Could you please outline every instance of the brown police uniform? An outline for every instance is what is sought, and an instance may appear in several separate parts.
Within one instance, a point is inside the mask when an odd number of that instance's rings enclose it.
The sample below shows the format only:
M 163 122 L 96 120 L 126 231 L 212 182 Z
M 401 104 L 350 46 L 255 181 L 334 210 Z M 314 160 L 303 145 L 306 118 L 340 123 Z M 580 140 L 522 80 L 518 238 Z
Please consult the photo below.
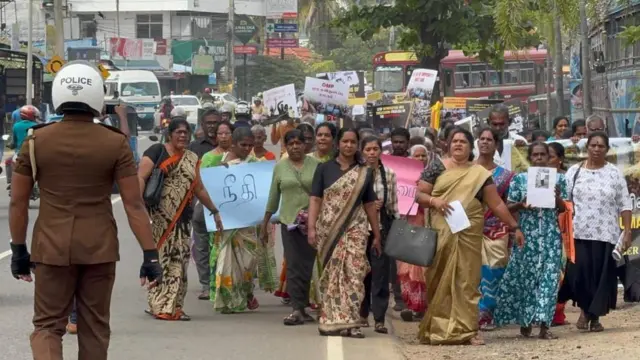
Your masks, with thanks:
M 78 323 L 79 360 L 106 360 L 110 337 L 110 304 L 115 275 L 115 264 L 119 259 L 119 248 L 116 223 L 112 212 L 111 193 L 114 180 L 137 175 L 136 166 L 126 136 L 118 130 L 68 115 L 60 122 L 39 128 L 34 131 L 35 158 L 40 196 L 40 210 L 34 227 L 31 248 L 31 261 L 35 263 L 34 331 L 30 337 L 34 360 L 63 360 L 62 340 L 75 297 L 77 303 Z M 24 141 L 14 171 L 25 176 L 32 176 L 28 141 Z

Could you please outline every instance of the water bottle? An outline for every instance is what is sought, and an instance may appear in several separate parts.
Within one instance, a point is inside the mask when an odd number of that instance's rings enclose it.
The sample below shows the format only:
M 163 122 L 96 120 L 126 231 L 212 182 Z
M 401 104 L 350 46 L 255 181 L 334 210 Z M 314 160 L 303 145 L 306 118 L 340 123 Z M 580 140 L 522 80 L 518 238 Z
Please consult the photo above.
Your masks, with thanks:
M 624 232 L 622 232 L 619 237 L 614 249 L 612 252 L 612 256 L 615 261 L 617 262 L 621 260 L 622 258 L 622 249 L 624 238 Z

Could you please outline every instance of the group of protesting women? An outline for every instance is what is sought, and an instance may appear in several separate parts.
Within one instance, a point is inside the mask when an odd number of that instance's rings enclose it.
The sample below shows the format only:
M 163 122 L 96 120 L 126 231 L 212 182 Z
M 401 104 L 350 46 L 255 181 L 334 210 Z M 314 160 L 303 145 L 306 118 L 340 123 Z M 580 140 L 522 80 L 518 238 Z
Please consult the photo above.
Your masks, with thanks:
M 398 205 L 396 172 L 381 162 L 383 147 L 380 137 L 371 129 L 336 128 L 332 123 L 290 122 L 272 127 L 271 141 L 282 144 L 281 156 L 274 168 L 268 201 L 262 225 L 224 231 L 219 211 L 206 193 L 199 177 L 199 169 L 275 159 L 275 155 L 265 150 L 266 131 L 262 126 L 235 128 L 211 109 L 201 119 L 204 137 L 189 144 L 191 127 L 184 121 L 174 120 L 169 126 L 168 143 L 151 146 L 144 154 L 139 173 L 143 188 L 156 167 L 165 173 L 162 202 L 149 208 L 164 270 L 164 283 L 149 291 L 149 314 L 161 320 L 190 320 L 183 307 L 186 290 L 191 224 L 194 230 L 194 255 L 203 288 L 200 298 L 210 300 L 218 313 L 234 313 L 259 308 L 254 293 L 254 280 L 257 274 L 259 288 L 282 297 L 293 310 L 284 320 L 284 325 L 294 326 L 317 321 L 320 335 L 362 338 L 372 313 L 376 333 L 387 333 L 385 317 L 392 292 L 404 321 L 420 320 L 419 340 L 429 344 L 484 344 L 479 331 L 510 324 L 519 324 L 522 336 L 532 336 L 532 326 L 539 326 L 539 338 L 554 339 L 549 327 L 563 314 L 565 301 L 574 300 L 583 312 L 576 326 L 584 330 L 603 331 L 599 318 L 615 308 L 617 287 L 616 263 L 610 256 L 619 239 L 618 215 L 626 230 L 630 229 L 631 207 L 625 181 L 619 169 L 605 160 L 610 141 L 596 121 L 587 121 L 587 160 L 571 167 L 565 174 L 561 147 L 537 141 L 530 143 L 527 156 L 531 166 L 558 168 L 555 208 L 533 208 L 527 201 L 527 173 L 515 174 L 499 164 L 505 141 L 512 137 L 508 131 L 508 110 L 498 106 L 489 114 L 488 127 L 479 131 L 476 139 L 464 128 L 446 125 L 436 137 L 434 129 L 412 136 L 408 129 L 396 128 L 390 134 L 390 155 L 413 158 L 424 163 L 424 171 L 416 181 L 418 213 L 407 218 L 411 224 L 432 227 L 439 236 L 434 262 L 427 269 L 399 262 L 384 255 L 385 238 L 394 220 L 399 218 Z M 471 226 L 453 234 L 445 219 L 454 201 L 460 200 Z M 278 227 L 282 236 L 285 262 L 278 284 L 272 247 Z M 218 231 L 210 233 L 202 229 L 205 211 L 213 214 Z M 622 234 L 625 247 L 632 241 L 629 230 Z M 563 234 L 573 232 L 572 241 L 563 241 Z M 277 228 L 270 221 L 279 212 Z

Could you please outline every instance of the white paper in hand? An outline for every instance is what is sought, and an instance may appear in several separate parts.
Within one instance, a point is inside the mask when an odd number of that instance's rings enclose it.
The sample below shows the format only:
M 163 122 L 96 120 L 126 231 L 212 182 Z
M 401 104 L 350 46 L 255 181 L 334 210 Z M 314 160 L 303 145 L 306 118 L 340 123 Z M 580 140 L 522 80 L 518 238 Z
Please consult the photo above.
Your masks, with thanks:
M 455 234 L 466 229 L 470 227 L 470 222 L 462 205 L 460 201 L 454 201 L 449 204 L 453 209 L 445 218 L 451 230 L 452 234 Z
M 553 209 L 556 205 L 556 198 L 555 194 L 556 180 L 557 173 L 555 168 L 543 167 L 531 167 L 528 169 L 527 182 L 527 204 L 536 208 L 548 208 Z

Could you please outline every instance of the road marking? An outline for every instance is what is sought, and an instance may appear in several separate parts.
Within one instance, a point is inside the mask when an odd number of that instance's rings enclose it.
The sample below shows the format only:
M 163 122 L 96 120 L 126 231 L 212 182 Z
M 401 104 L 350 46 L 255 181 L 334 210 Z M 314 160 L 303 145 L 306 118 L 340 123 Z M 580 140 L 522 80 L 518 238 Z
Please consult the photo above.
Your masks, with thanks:
M 12 254 L 11 250 L 8 250 L 1 253 L 0 254 L 0 260 L 1 260 L 7 257 Z M 112 199 L 110 203 L 115 204 L 121 201 L 123 199 L 119 196 L 116 196 L 118 197 Z M 11 242 L 11 239 L 9 239 L 9 242 Z
M 344 360 L 344 356 L 343 345 L 342 337 L 338 336 L 328 336 L 327 339 L 327 360 Z

